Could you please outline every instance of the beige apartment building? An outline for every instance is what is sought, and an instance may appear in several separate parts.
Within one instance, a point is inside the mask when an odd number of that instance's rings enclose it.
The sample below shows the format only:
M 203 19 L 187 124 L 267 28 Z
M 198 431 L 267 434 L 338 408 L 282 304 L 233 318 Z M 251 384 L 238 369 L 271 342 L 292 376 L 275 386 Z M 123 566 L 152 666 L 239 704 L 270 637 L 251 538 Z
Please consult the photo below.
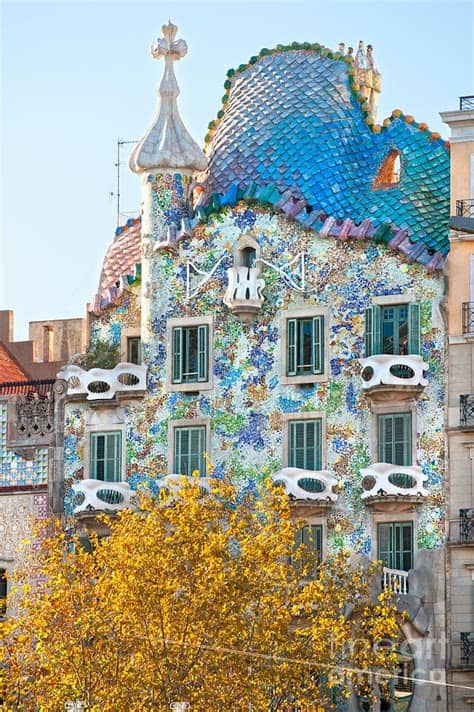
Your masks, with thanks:
M 446 557 L 447 577 L 446 605 L 447 655 L 447 682 L 461 687 L 450 687 L 448 698 L 448 709 L 458 712 L 474 710 L 474 691 L 471 695 L 463 686 L 474 686 L 474 435 L 474 96 L 461 97 L 458 110 L 441 113 L 442 120 L 450 127 L 451 159 L 451 192 L 450 251 L 447 266 L 448 292 L 447 327 L 449 372 L 448 377 L 448 507 L 449 531 Z

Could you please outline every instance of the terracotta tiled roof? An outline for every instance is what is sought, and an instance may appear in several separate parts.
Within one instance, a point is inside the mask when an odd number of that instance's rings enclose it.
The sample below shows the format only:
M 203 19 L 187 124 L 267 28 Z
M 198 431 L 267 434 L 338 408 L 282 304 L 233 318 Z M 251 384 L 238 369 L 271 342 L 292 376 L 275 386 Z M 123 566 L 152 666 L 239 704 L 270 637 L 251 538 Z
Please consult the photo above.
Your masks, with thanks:
M 123 289 L 124 283 L 131 283 L 139 277 L 141 258 L 141 222 L 139 218 L 131 218 L 124 227 L 117 228 L 114 240 L 108 249 L 104 259 L 98 291 L 93 304 L 90 309 L 93 313 L 97 313 L 116 301 Z
M 3 344 L 0 343 L 0 383 L 19 381 L 27 381 L 28 377 L 16 361 L 10 354 Z

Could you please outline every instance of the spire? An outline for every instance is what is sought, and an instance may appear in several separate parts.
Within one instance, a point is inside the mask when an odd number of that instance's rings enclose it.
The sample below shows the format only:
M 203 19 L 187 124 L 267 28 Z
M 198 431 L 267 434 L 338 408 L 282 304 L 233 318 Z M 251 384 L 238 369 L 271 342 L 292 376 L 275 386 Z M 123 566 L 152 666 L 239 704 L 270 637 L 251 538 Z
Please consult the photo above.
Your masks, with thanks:
M 183 169 L 200 171 L 206 169 L 206 160 L 200 148 L 187 131 L 179 114 L 177 103 L 179 89 L 174 72 L 173 63 L 187 54 L 187 44 L 183 39 L 175 40 L 178 28 L 169 21 L 167 25 L 161 27 L 163 38 L 159 38 L 151 48 L 151 54 L 154 59 L 164 58 L 165 66 L 159 90 L 160 101 L 158 113 L 151 127 L 135 147 L 129 159 L 129 167 L 136 174 L 156 169 L 173 171 Z

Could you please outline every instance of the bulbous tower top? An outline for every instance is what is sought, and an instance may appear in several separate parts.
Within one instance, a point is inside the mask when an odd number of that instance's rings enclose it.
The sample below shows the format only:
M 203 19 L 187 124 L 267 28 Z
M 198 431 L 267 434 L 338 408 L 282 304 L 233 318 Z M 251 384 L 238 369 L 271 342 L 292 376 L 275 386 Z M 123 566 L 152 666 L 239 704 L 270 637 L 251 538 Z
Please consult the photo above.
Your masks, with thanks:
M 177 103 L 179 89 L 174 72 L 174 62 L 185 56 L 187 52 L 187 44 L 183 39 L 175 40 L 178 28 L 170 22 L 161 28 L 163 36 L 150 48 L 153 59 L 164 59 L 165 64 L 163 76 L 159 88 L 159 105 L 158 112 L 150 128 L 134 148 L 129 160 L 129 166 L 132 171 L 139 174 L 153 170 L 166 171 L 186 170 L 187 171 L 202 170 L 206 169 L 206 160 L 202 151 L 187 130 L 179 114 Z

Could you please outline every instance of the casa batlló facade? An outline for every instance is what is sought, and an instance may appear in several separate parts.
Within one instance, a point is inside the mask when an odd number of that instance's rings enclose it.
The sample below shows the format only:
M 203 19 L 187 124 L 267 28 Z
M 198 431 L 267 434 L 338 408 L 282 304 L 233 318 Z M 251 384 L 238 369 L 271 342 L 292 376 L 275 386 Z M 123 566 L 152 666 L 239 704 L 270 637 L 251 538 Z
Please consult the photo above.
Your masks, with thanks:
M 406 650 L 401 657 L 402 677 L 443 675 L 443 559 L 445 504 L 445 343 L 443 266 L 449 249 L 449 154 L 447 145 L 424 125 L 396 110 L 382 125 L 376 124 L 376 105 L 382 82 L 370 47 L 332 52 L 318 45 L 300 44 L 266 50 L 227 74 L 222 107 L 207 136 L 205 155 L 187 132 L 177 110 L 178 89 L 172 65 L 187 53 L 186 42 L 176 39 L 176 28 L 168 23 L 151 53 L 165 62 L 157 118 L 131 155 L 130 166 L 142 182 L 141 216 L 118 229 L 104 261 L 97 298 L 90 307 L 91 337 L 120 345 L 123 362 L 109 370 L 66 366 L 57 376 L 68 384 L 64 402 L 64 487 L 66 516 L 75 527 L 91 526 L 96 512 L 130 506 L 137 487 L 172 487 L 176 477 L 199 471 L 205 489 L 209 477 L 230 477 L 244 496 L 269 477 L 284 488 L 308 523 L 301 535 L 317 559 L 345 547 L 361 556 L 384 561 L 384 584 L 400 593 L 400 604 L 408 613 Z M 445 703 L 443 689 L 403 682 L 396 689 L 398 709 L 433 710 Z

